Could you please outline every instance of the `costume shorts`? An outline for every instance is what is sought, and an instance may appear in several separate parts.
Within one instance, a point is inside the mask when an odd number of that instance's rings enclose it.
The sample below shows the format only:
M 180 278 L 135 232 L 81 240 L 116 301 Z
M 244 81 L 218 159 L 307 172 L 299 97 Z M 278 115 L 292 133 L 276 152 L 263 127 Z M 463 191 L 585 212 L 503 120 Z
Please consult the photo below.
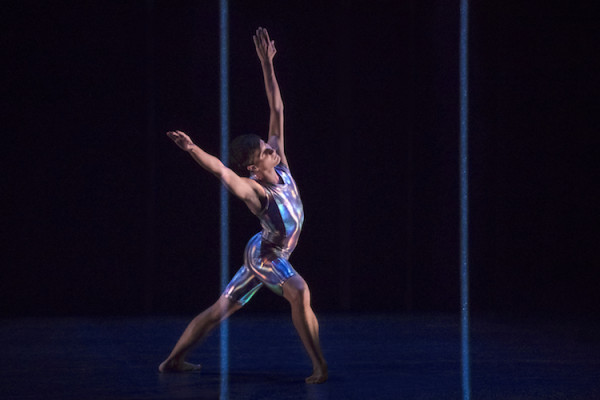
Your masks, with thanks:
M 234 301 L 242 305 L 246 304 L 259 289 L 264 285 L 274 292 L 279 295 L 283 295 L 283 291 L 282 286 L 286 281 L 297 273 L 287 259 L 289 255 L 285 253 L 281 250 L 263 243 L 261 233 L 258 233 L 250 239 L 245 249 L 244 256 L 244 265 L 240 268 L 224 290 L 223 295 Z

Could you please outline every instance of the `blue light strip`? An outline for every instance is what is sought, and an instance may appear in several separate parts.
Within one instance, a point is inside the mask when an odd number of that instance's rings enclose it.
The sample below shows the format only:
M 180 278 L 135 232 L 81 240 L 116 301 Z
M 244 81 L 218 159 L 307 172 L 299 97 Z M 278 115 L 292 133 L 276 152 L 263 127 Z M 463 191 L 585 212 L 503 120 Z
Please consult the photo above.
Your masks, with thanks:
M 460 58 L 459 62 L 460 98 L 460 264 L 461 286 L 461 322 L 462 388 L 464 400 L 470 400 L 470 362 L 469 339 L 469 274 L 468 251 L 468 0 L 461 0 L 460 5 Z
M 229 105 L 228 88 L 229 84 L 228 65 L 228 0 L 219 0 L 220 28 L 220 129 L 221 141 L 220 156 L 222 161 L 227 163 L 229 156 Z M 221 255 L 220 262 L 220 288 L 221 292 L 225 289 L 229 278 L 229 214 L 228 193 L 225 187 L 221 186 L 220 197 L 221 216 L 220 219 L 220 251 Z M 220 326 L 220 363 L 221 381 L 220 400 L 228 400 L 229 351 L 229 324 L 226 319 Z

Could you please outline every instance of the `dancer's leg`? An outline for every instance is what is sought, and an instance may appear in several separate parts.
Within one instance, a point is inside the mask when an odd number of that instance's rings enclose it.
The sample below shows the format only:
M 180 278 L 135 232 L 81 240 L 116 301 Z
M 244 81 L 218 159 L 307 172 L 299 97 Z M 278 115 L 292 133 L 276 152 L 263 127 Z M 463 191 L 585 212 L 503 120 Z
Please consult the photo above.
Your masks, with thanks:
M 310 291 L 304 279 L 300 275 L 295 275 L 286 281 L 283 286 L 283 296 L 290 302 L 292 314 L 293 323 L 313 364 L 313 374 L 306 379 L 306 383 L 322 383 L 326 381 L 328 376 L 327 364 L 322 353 L 319 340 L 319 327 L 317 319 L 310 305 Z
M 214 304 L 194 318 L 188 325 L 176 344 L 168 358 L 159 365 L 159 372 L 178 372 L 196 370 L 201 367 L 184 361 L 187 354 L 195 345 L 201 341 L 222 321 L 231 315 L 243 306 L 238 303 L 233 301 L 222 295 Z

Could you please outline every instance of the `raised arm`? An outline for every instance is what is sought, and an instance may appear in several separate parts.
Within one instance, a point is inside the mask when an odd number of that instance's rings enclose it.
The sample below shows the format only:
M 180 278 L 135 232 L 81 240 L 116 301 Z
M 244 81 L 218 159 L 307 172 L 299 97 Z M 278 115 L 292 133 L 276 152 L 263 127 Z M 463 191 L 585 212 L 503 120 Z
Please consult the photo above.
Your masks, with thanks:
M 233 194 L 244 202 L 253 214 L 258 214 L 261 210 L 261 203 L 260 199 L 265 196 L 264 189 L 257 183 L 250 179 L 241 177 L 227 167 L 216 157 L 209 154 L 194 144 L 190 137 L 183 132 L 179 131 L 171 131 L 166 134 L 172 140 L 183 150 L 190 154 L 198 164 L 221 180 L 224 186 Z
M 266 93 L 270 110 L 269 129 L 268 144 L 275 149 L 281 158 L 283 164 L 288 165 L 284 149 L 284 125 L 283 104 L 279 87 L 275 74 L 273 63 L 273 59 L 276 53 L 274 40 L 270 40 L 267 30 L 259 27 L 253 37 L 256 51 L 262 67 Z

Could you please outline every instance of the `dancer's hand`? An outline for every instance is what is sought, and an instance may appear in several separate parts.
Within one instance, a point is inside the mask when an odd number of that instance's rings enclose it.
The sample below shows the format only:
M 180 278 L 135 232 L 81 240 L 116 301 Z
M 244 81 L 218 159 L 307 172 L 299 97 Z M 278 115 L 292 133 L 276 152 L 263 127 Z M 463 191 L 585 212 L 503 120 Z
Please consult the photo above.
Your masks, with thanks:
M 183 150 L 187 152 L 193 148 L 194 144 L 190 137 L 183 132 L 176 130 L 178 131 L 170 131 L 166 133 L 168 137 L 174 141 L 177 145 L 179 147 Z
M 253 37 L 254 42 L 257 54 L 261 62 L 262 63 L 267 62 L 271 62 L 277 51 L 276 50 L 274 40 L 270 40 L 268 32 L 265 28 L 260 27 L 256 30 L 256 34 Z

